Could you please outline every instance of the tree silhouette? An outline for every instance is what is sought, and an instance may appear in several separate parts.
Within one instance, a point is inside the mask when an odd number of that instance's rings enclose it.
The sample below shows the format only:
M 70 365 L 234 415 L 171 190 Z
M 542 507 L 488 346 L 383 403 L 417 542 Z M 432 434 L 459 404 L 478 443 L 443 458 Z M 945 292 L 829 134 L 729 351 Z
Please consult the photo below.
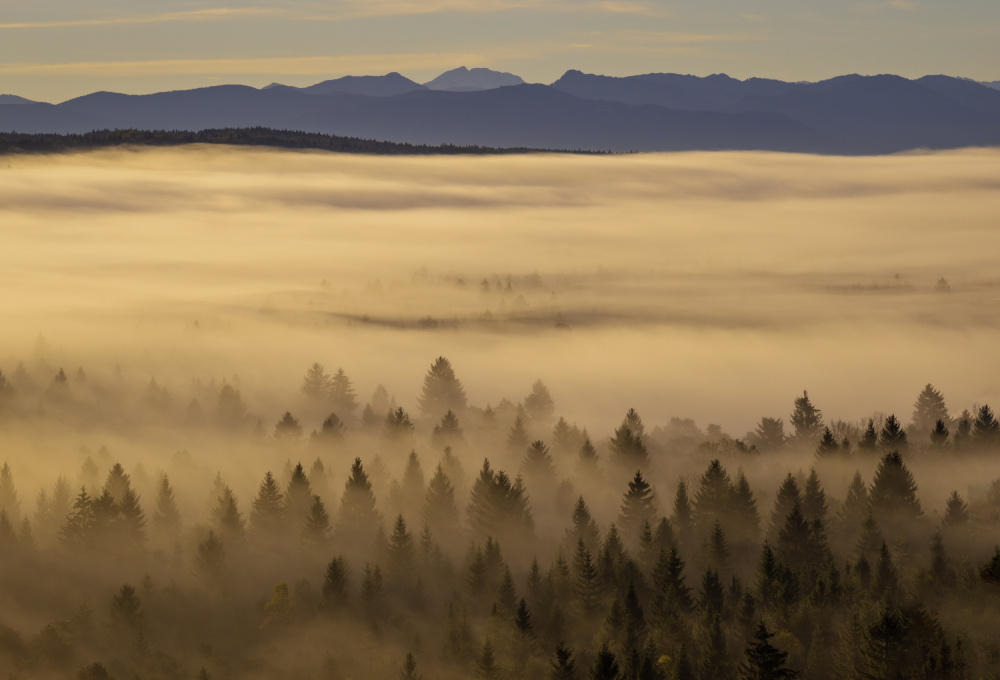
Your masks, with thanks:
M 326 542 L 330 529 L 330 522 L 328 513 L 322 500 L 319 495 L 314 495 L 310 506 L 310 510 L 303 531 L 303 538 L 308 542 L 315 545 L 321 545 Z
M 573 657 L 572 649 L 563 642 L 559 642 L 556 647 L 552 658 L 550 661 L 550 668 L 548 680 L 577 680 L 576 669 L 576 663 Z
M 521 415 L 517 415 L 508 434 L 507 441 L 507 448 L 512 452 L 520 452 L 525 450 L 529 442 L 529 437 Z
M 619 521 L 626 534 L 634 539 L 638 536 L 638 531 L 643 522 L 649 522 L 656 513 L 655 500 L 652 488 L 639 471 L 636 472 L 633 478 L 629 483 L 622 500 Z
M 988 404 L 984 404 L 976 410 L 975 420 L 972 425 L 972 430 L 971 434 L 974 445 L 982 449 L 995 449 L 1000 443 L 1000 425 Z
M 179 511 L 174 497 L 174 493 L 167 475 L 163 474 L 160 479 L 157 498 L 156 508 L 153 515 L 153 525 L 157 532 L 169 538 L 177 536 L 180 530 L 181 520 Z
M 546 425 L 551 421 L 554 416 L 555 410 L 555 404 L 548 389 L 544 383 L 539 379 L 532 385 L 532 390 L 524 400 L 524 408 L 530 420 L 534 423 Z
M 331 384 L 331 378 L 325 371 L 323 366 L 318 363 L 313 363 L 307 371 L 300 388 L 300 392 L 311 400 L 317 403 L 323 403 L 329 399 Z
M 282 417 L 275 426 L 274 433 L 274 438 L 279 441 L 287 441 L 292 442 L 297 441 L 301 438 L 303 431 L 301 426 L 298 421 L 291 413 L 286 411 Z
M 645 441 L 644 427 L 638 414 L 635 410 L 631 409 L 615 432 L 609 443 L 612 456 L 612 461 L 624 469 L 644 469 L 648 467 L 649 459 Z
M 331 405 L 335 411 L 343 414 L 349 418 L 357 408 L 358 404 L 357 397 L 350 380 L 342 368 L 338 368 L 337 372 L 330 378 L 328 392 L 328 398 Z
M 760 620 L 755 629 L 752 641 L 747 644 L 743 661 L 739 664 L 738 673 L 739 680 L 783 680 L 795 678 L 799 675 L 786 666 L 788 653 L 780 651 L 769 642 L 775 636 L 768 631 L 764 621 Z
M 232 429 L 242 425 L 247 416 L 247 407 L 242 398 L 239 390 L 226 383 L 220 390 L 217 402 L 216 419 L 221 426 Z
M 208 535 L 198 544 L 196 559 L 196 567 L 199 573 L 207 580 L 213 583 L 217 583 L 222 579 L 225 555 L 223 542 L 215 535 L 214 531 L 209 531 Z
M 322 596 L 323 608 L 327 611 L 333 613 L 343 611 L 348 604 L 350 575 L 343 556 L 337 556 L 331 560 L 327 567 L 322 588 Z
M 383 430 L 385 437 L 391 441 L 400 441 L 412 437 L 414 427 L 410 420 L 408 415 L 401 405 L 388 413 L 384 421 Z
M 905 466 L 899 453 L 891 452 L 884 455 L 876 471 L 869 494 L 870 505 L 880 524 L 887 522 L 912 521 L 922 515 L 921 507 L 916 495 L 916 485 L 910 472 Z
M 922 436 L 926 436 L 935 426 L 937 422 L 947 423 L 950 419 L 943 395 L 929 383 L 928 383 L 918 396 L 914 404 L 914 409 L 911 419 L 911 429 Z
M 953 491 L 946 504 L 946 510 L 945 515 L 942 521 L 943 526 L 951 528 L 960 527 L 967 524 L 969 520 L 969 511 L 967 503 L 961 497 L 957 491 Z
M 266 534 L 274 534 L 280 531 L 285 510 L 283 497 L 270 471 L 268 471 L 260 485 L 257 496 L 253 501 L 250 522 L 254 530 Z
M 886 419 L 880 434 L 879 441 L 881 448 L 885 451 L 893 451 L 904 453 L 908 450 L 909 446 L 906 434 L 894 414 L 890 414 Z
M 337 532 L 343 539 L 356 546 L 370 540 L 381 521 L 381 517 L 376 508 L 376 501 L 369 479 L 362 466 L 360 458 L 356 458 L 351 469 L 351 475 L 346 483 L 338 514 Z
M 790 417 L 790 421 L 794 429 L 792 437 L 797 446 L 812 447 L 820 436 L 822 425 L 822 412 L 813 405 L 805 390 L 802 396 L 794 399 L 794 410 Z
M 422 391 L 418 403 L 422 415 L 429 420 L 436 420 L 449 411 L 460 413 L 466 409 L 466 396 L 462 384 L 457 378 L 449 361 L 443 357 L 438 357 L 431 366 L 424 379 Z

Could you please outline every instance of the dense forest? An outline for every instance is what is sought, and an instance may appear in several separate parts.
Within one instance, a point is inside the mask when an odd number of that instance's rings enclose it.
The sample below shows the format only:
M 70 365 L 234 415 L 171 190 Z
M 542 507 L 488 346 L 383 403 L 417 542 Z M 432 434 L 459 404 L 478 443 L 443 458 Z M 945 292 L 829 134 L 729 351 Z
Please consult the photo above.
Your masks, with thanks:
M 1000 678 L 1000 427 L 986 403 L 951 413 L 941 392 L 928 384 L 916 397 L 912 414 L 870 414 L 853 421 L 828 420 L 806 392 L 789 400 L 790 415 L 770 414 L 740 438 L 677 416 L 648 427 L 640 413 L 627 409 L 614 432 L 592 432 L 559 416 L 559 404 L 541 379 L 521 399 L 474 406 L 450 362 L 442 356 L 429 365 L 417 403 L 407 409 L 382 385 L 365 401 L 345 371 L 312 364 L 284 414 L 255 414 L 237 380 L 194 380 L 187 389 L 165 388 L 154 379 L 23 361 L 0 376 L 0 675 L 12 678 L 250 678 L 381 679 L 538 678 L 594 680 L 833 678 L 954 680 Z
M 486 155 L 538 153 L 540 149 L 445 145 L 435 146 L 409 144 L 324 134 L 254 127 L 234 129 L 209 129 L 198 131 L 136 130 L 132 129 L 98 130 L 82 134 L 69 134 L 0 132 L 0 154 L 21 152 L 46 153 L 125 146 L 174 146 L 196 144 L 206 144 L 244 146 L 263 146 L 290 149 L 314 149 L 347 153 L 382 155 Z

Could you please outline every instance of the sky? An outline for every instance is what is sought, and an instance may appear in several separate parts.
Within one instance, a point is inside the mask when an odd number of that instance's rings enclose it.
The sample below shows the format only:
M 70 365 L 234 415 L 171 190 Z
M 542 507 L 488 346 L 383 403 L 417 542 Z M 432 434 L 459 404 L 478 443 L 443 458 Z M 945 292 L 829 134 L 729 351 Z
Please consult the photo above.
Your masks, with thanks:
M 31 0 L 0 0 L 0 92 L 53 103 L 98 90 L 138 93 L 236 83 L 259 87 L 274 82 L 301 86 L 344 75 L 373 75 L 396 71 L 421 83 L 457 66 L 492 68 L 515 73 L 530 82 L 550 83 L 570 68 L 608 75 L 660 72 L 770 77 L 788 80 L 817 80 L 847 73 L 894 73 L 908 77 L 940 73 L 991 81 L 1000 79 L 1000 4 L 993 0 L 735 0 L 325 0 L 306 2 L 263 0 Z

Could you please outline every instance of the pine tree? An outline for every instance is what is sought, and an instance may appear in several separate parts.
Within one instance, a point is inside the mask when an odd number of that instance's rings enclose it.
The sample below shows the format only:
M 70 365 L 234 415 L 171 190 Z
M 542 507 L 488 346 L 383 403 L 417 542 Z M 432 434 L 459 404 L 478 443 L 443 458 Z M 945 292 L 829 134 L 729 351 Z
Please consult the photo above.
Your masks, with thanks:
M 575 581 L 573 587 L 573 593 L 576 603 L 584 617 L 590 617 L 598 612 L 601 597 L 602 589 L 597 568 L 593 561 L 591 552 L 581 538 L 577 544 L 574 560 Z
M 688 651 L 686 643 L 682 642 L 672 669 L 670 680 L 696 680 L 696 675 Z
M 231 429 L 238 427 L 245 421 L 247 414 L 247 406 L 243 400 L 239 390 L 226 383 L 221 389 L 217 401 L 216 420 L 223 427 Z
M 897 569 L 886 544 L 883 540 L 880 550 L 879 555 L 872 578 L 871 587 L 873 599 L 877 599 L 887 596 L 892 599 L 899 589 Z
M 728 570 L 731 554 L 725 534 L 725 532 L 720 522 L 716 520 L 709 535 L 705 548 L 705 552 L 708 562 L 718 571 Z
M 714 680 L 731 680 L 734 675 L 731 660 L 728 652 L 724 630 L 722 628 L 720 614 L 715 614 L 709 619 L 705 638 L 702 645 L 701 672 L 701 678 L 706 680 L 710 678 Z
M 322 596 L 323 608 L 327 611 L 333 613 L 342 611 L 347 607 L 349 596 L 349 589 L 350 575 L 343 556 L 337 556 L 331 560 L 327 567 L 322 588 Z
M 736 482 L 733 486 L 729 503 L 730 515 L 730 522 L 735 540 L 748 546 L 756 544 L 759 539 L 760 527 L 760 518 L 757 508 L 756 500 L 746 476 L 741 470 Z
M 109 604 L 109 611 L 112 627 L 121 631 L 128 631 L 135 633 L 141 628 L 144 617 L 141 607 L 141 600 L 133 586 L 124 584 L 114 596 Z
M 788 654 L 779 650 L 770 644 L 770 639 L 775 636 L 768 631 L 762 619 L 755 628 L 753 641 L 748 643 L 745 652 L 745 658 L 739 665 L 738 674 L 739 680 L 783 680 L 796 678 L 798 674 L 786 666 Z
M 994 585 L 1000 584 L 1000 546 L 995 546 L 995 551 L 993 556 L 990 561 L 986 563 L 979 568 L 979 576 L 985 582 Z
M 383 433 L 386 439 L 393 441 L 409 440 L 412 436 L 414 431 L 414 426 L 405 410 L 400 406 L 393 410 L 389 411 L 384 421 L 383 428 Z
M 282 417 L 276 424 L 274 430 L 274 439 L 278 441 L 289 442 L 294 442 L 299 440 L 302 436 L 303 430 L 298 421 L 290 412 L 286 411 Z
M 153 525 L 157 532 L 168 538 L 176 537 L 180 532 L 181 518 L 167 474 L 162 474 L 159 485 L 156 508 L 153 515 Z
M 523 637 L 534 637 L 534 630 L 531 621 L 531 616 L 525 599 L 521 598 L 517 606 L 513 621 L 515 630 Z
M 3 466 L 0 466 L 0 510 L 5 511 L 10 519 L 14 522 L 18 521 L 20 517 L 20 505 L 14 484 L 13 475 L 8 463 L 4 462 Z
M 949 528 L 955 528 L 965 526 L 969 520 L 969 512 L 967 503 L 961 497 L 957 491 L 953 491 L 947 502 L 945 515 L 942 521 L 942 525 Z
M 824 458 L 836 455 L 840 451 L 840 447 L 829 427 L 825 427 L 821 438 L 815 452 L 817 458 Z
M 449 361 L 443 357 L 438 357 L 431 366 L 424 379 L 421 395 L 418 400 L 420 411 L 425 418 L 432 421 L 442 417 L 448 410 L 460 413 L 466 409 L 466 396 L 462 384 L 457 378 Z
M 849 486 L 840 514 L 844 524 L 852 529 L 856 528 L 868 512 L 868 490 L 859 471 L 856 471 Z
M 329 397 L 331 382 L 331 378 L 326 373 L 323 366 L 318 363 L 314 363 L 310 367 L 304 377 L 300 390 L 301 393 L 314 402 L 319 403 L 326 401 Z
M 357 396 L 353 388 L 352 383 L 342 368 L 338 368 L 337 372 L 330 378 L 328 392 L 328 399 L 334 410 L 348 417 L 356 410 L 359 404 L 357 400 Z
M 596 472 L 599 458 L 596 449 L 593 445 L 589 437 L 584 434 L 584 440 L 580 448 L 578 455 L 578 466 L 581 472 L 587 475 L 591 475 Z
M 693 606 L 690 590 L 686 584 L 684 574 L 684 563 L 675 547 L 668 552 L 661 551 L 653 572 L 653 585 L 652 610 L 658 621 L 666 621 L 677 618 L 691 610 Z
M 786 444 L 786 437 L 784 431 L 783 419 L 778 418 L 762 417 L 751 436 L 747 438 L 754 444 L 761 453 L 772 453 L 782 450 Z
M 547 386 L 539 379 L 533 384 L 531 393 L 524 400 L 524 408 L 529 419 L 534 423 L 545 425 L 549 423 L 554 415 L 555 409 L 555 405 Z
M 507 449 L 513 453 L 518 453 L 525 450 L 529 442 L 529 437 L 522 416 L 517 415 L 507 437 Z
M 293 469 L 283 497 L 284 506 L 283 511 L 284 518 L 291 530 L 296 533 L 300 532 L 310 513 L 313 502 L 313 496 L 312 489 L 301 463 L 297 463 Z
M 876 451 L 878 444 L 878 434 L 874 423 L 874 419 L 869 418 L 866 428 L 861 438 L 858 443 L 858 450 L 864 453 L 872 453 Z
M 711 526 L 718 520 L 727 516 L 732 496 L 730 477 L 718 459 L 713 459 L 700 480 L 699 487 L 695 495 L 693 506 L 695 523 L 704 529 Z
M 678 482 L 671 520 L 677 529 L 679 542 L 685 549 L 698 547 L 694 543 L 694 533 L 693 510 L 688 496 L 686 483 L 682 480 Z
M 329 446 L 338 444 L 343 441 L 346 429 L 340 417 L 335 413 L 330 413 L 324 420 L 319 431 L 314 431 L 310 437 L 311 443 Z
M 245 535 L 245 522 L 238 509 L 236 496 L 229 487 L 225 486 L 212 513 L 213 519 L 224 541 L 232 543 L 242 540 Z
M 412 538 L 407 528 L 406 522 L 402 515 L 397 515 L 389 544 L 389 575 L 395 584 L 402 586 L 410 583 L 415 565 L 415 551 Z
M 955 585 L 956 575 L 946 551 L 940 531 L 936 531 L 932 537 L 931 550 L 931 561 L 928 573 L 931 587 L 938 592 L 947 591 Z
M 455 499 L 454 489 L 448 476 L 445 472 L 443 466 L 439 464 L 428 486 L 423 507 L 423 520 L 433 533 L 439 536 L 451 536 L 456 529 L 458 516 L 458 511 Z
M 257 497 L 253 500 L 250 522 L 254 530 L 265 534 L 275 534 L 280 531 L 284 513 L 284 506 L 283 497 L 270 471 L 268 471 L 260 485 Z
M 383 577 L 381 569 L 377 564 L 372 568 L 370 564 L 366 563 L 361 582 L 359 597 L 365 615 L 371 619 L 377 618 L 381 614 L 383 595 Z
M 306 520 L 303 532 L 303 537 L 306 542 L 315 545 L 321 545 L 326 542 L 330 529 L 330 522 L 329 515 L 322 500 L 319 495 L 314 495 L 312 501 L 309 514 Z
M 588 675 L 589 680 L 622 680 L 620 668 L 613 652 L 610 650 L 607 642 L 604 642 L 597 654 Z
M 576 669 L 576 663 L 573 657 L 572 649 L 563 642 L 559 642 L 555 649 L 554 655 L 550 662 L 550 668 L 548 680 L 577 680 Z
M 485 641 L 476 664 L 476 669 L 473 676 L 479 680 L 492 680 L 500 678 L 502 674 L 500 669 L 496 661 L 493 646 L 489 636 Z
M 815 468 L 812 468 L 804 486 L 802 502 L 802 511 L 807 521 L 812 522 L 816 520 L 823 522 L 826 520 L 827 508 L 825 493 L 821 485 Z
M 645 440 L 644 426 L 638 414 L 634 409 L 630 409 L 610 440 L 609 445 L 613 463 L 626 470 L 637 469 L 647 469 L 649 464 L 649 458 Z
M 813 406 L 805 390 L 802 397 L 794 399 L 794 410 L 790 417 L 790 421 L 794 429 L 794 433 L 791 439 L 797 446 L 810 447 L 814 446 L 820 435 L 822 426 L 822 412 Z
M 911 428 L 916 434 L 925 435 L 934 429 L 938 421 L 945 423 L 950 421 L 944 398 L 941 393 L 928 383 L 918 396 L 914 404 L 914 409 L 911 420 Z
M 521 472 L 525 478 L 532 482 L 536 482 L 543 485 L 548 485 L 553 483 L 556 475 L 552 457 L 543 441 L 537 440 L 528 446 L 521 465 Z
M 776 537 L 777 533 L 784 524 L 789 513 L 796 504 L 801 505 L 802 499 L 797 482 L 792 474 L 788 473 L 779 488 L 771 515 L 769 533 L 770 537 Z
M 408 652 L 401 666 L 400 675 L 400 680 L 422 680 L 422 678 L 417 672 L 417 666 L 416 661 L 412 653 Z
M 376 508 L 376 502 L 371 483 L 362 465 L 360 458 L 356 458 L 351 469 L 351 475 L 346 483 L 338 514 L 337 532 L 339 536 L 356 547 L 370 541 L 381 521 L 381 517 Z
M 884 455 L 876 471 L 869 494 L 871 507 L 880 524 L 914 520 L 922 515 L 921 507 L 916 495 L 917 488 L 912 475 L 903 462 L 899 452 L 891 452 Z
M 209 531 L 208 535 L 199 543 L 196 556 L 196 567 L 199 573 L 207 580 L 213 583 L 219 582 L 223 574 L 225 554 L 223 543 L 216 535 L 214 531 Z
M 633 479 L 628 485 L 628 489 L 623 496 L 619 521 L 626 535 L 635 539 L 642 523 L 651 521 L 656 511 L 654 494 L 650 485 L 643 477 L 641 472 L 637 470 Z
M 948 428 L 943 420 L 937 420 L 929 435 L 931 448 L 938 451 L 944 450 L 947 446 L 950 433 Z
M 449 409 L 442 417 L 440 423 L 434 426 L 432 437 L 432 445 L 440 447 L 447 446 L 462 445 L 465 443 L 464 432 L 460 426 L 457 414 Z
M 976 410 L 975 420 L 972 425 L 971 439 L 973 444 L 980 449 L 995 449 L 1000 443 L 1000 424 L 988 404 L 984 404 Z
M 879 445 L 883 451 L 905 453 L 908 451 L 909 446 L 906 434 L 895 415 L 892 414 L 886 418 L 879 436 Z
M 589 510 L 584 498 L 580 496 L 575 504 L 572 516 L 572 527 L 567 530 L 567 539 L 572 542 L 583 541 L 588 550 L 592 552 L 598 548 L 600 537 L 599 529 Z

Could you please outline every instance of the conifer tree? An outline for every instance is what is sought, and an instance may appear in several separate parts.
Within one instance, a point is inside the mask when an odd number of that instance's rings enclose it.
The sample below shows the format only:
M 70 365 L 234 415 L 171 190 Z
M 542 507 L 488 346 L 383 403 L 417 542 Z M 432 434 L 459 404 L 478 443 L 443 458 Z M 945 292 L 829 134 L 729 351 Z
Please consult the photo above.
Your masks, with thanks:
M 704 529 L 710 527 L 718 520 L 727 516 L 732 496 L 730 477 L 718 459 L 713 459 L 700 479 L 700 483 L 693 502 L 694 517 L 696 524 Z
M 362 578 L 359 595 L 360 602 L 365 615 L 371 619 L 377 618 L 382 612 L 382 602 L 384 593 L 383 578 L 380 566 L 376 564 L 373 569 L 370 564 L 366 563 Z
M 370 540 L 381 522 L 381 517 L 376 508 L 376 502 L 371 483 L 362 465 L 360 458 L 356 458 L 351 469 L 351 475 L 346 483 L 338 514 L 337 533 L 345 540 L 355 546 L 361 545 Z
M 455 499 L 454 489 L 448 476 L 445 472 L 443 466 L 439 464 L 428 486 L 424 502 L 422 516 L 425 523 L 436 536 L 450 536 L 455 530 L 457 523 L 458 511 Z
M 725 532 L 720 522 L 716 520 L 709 534 L 705 549 L 705 553 L 709 563 L 718 571 L 728 570 L 731 553 L 725 534 Z
M 11 521 L 16 522 L 20 517 L 20 505 L 14 484 L 12 471 L 8 463 L 6 461 L 0 468 L 0 510 L 6 512 Z
M 597 654 L 588 675 L 588 680 L 622 680 L 620 668 L 614 653 L 610 650 L 607 642 L 604 642 Z
M 307 371 L 299 391 L 309 399 L 317 403 L 325 402 L 329 397 L 331 382 L 331 378 L 325 371 L 323 366 L 318 363 L 313 363 Z
M 434 446 L 448 446 L 461 445 L 465 443 L 464 432 L 459 423 L 458 417 L 450 408 L 442 417 L 440 423 L 434 426 L 432 437 L 432 442 Z
M 527 415 L 531 422 L 546 426 L 553 418 L 555 411 L 555 405 L 547 386 L 539 379 L 533 384 L 531 393 L 524 400 L 524 408 Z
M 567 531 L 567 538 L 574 542 L 583 541 L 584 545 L 592 552 L 598 549 L 600 537 L 599 529 L 596 522 L 593 518 L 583 496 L 579 496 L 572 515 L 572 526 Z
M 522 417 L 519 413 L 515 419 L 507 437 L 507 449 L 513 453 L 518 453 L 525 450 L 529 442 L 529 436 Z
M 559 642 L 556 647 L 554 654 L 550 662 L 550 668 L 548 680 L 577 680 L 576 667 L 576 662 L 573 656 L 572 649 L 563 642 Z
M 324 420 L 319 431 L 312 432 L 310 439 L 312 443 L 328 446 L 338 444 L 343 441 L 346 429 L 340 417 L 335 413 L 331 413 Z
M 1000 424 L 988 404 L 984 404 L 976 410 L 975 419 L 972 425 L 971 438 L 974 445 L 979 448 L 985 450 L 991 450 L 996 448 L 1000 442 Z
M 733 535 L 735 540 L 748 546 L 756 544 L 759 538 L 760 528 L 760 520 L 755 497 L 745 474 L 741 470 L 736 482 L 733 486 L 729 503 L 730 515 L 730 524 L 733 529 Z
M 760 619 L 754 632 L 754 639 L 747 644 L 743 661 L 739 664 L 738 673 L 739 680 L 790 680 L 799 676 L 786 666 L 788 654 L 777 649 L 769 641 L 775 636 L 768 631 L 764 621 Z
M 957 491 L 953 491 L 947 502 L 945 515 L 942 521 L 942 525 L 949 528 L 955 528 L 965 526 L 969 520 L 969 510 L 967 504 L 958 493 Z
M 821 485 L 815 468 L 811 468 L 810 473 L 804 486 L 802 501 L 802 511 L 805 518 L 809 523 L 818 520 L 825 523 L 827 511 L 826 495 Z
M 250 523 L 254 530 L 266 534 L 274 534 L 280 531 L 281 525 L 284 515 L 284 504 L 283 497 L 271 472 L 268 471 L 260 485 L 257 496 L 252 503 L 252 509 L 250 517 Z
M 157 532 L 168 538 L 176 537 L 179 533 L 181 522 L 179 511 L 174 496 L 174 492 L 171 486 L 167 475 L 163 474 L 160 479 L 156 507 L 153 516 L 153 525 Z
M 401 666 L 400 675 L 400 680 L 422 680 L 422 676 L 417 673 L 417 666 L 416 661 L 412 653 L 408 652 Z
M 462 384 L 457 378 L 449 361 L 443 357 L 438 357 L 431 366 L 424 379 L 422 390 L 418 403 L 422 415 L 427 419 L 432 421 L 441 417 L 449 410 L 458 413 L 464 412 L 466 408 L 466 396 Z
M 357 396 L 353 388 L 352 383 L 342 368 L 338 368 L 337 372 L 330 378 L 328 392 L 328 399 L 334 410 L 348 417 L 357 409 L 358 405 Z
M 213 519 L 224 542 L 233 543 L 240 541 L 245 535 L 245 522 L 238 508 L 236 497 L 229 486 L 225 486 L 212 513 Z
M 947 446 L 950 433 L 948 428 L 943 420 L 937 420 L 929 436 L 931 449 L 938 451 L 943 451 Z
M 534 630 L 531 621 L 531 616 L 525 599 L 521 598 L 517 606 L 513 621 L 515 629 L 522 637 L 530 638 L 534 636 Z
M 918 396 L 914 404 L 914 409 L 911 420 L 911 427 L 916 434 L 925 435 L 935 428 L 937 422 L 946 423 L 950 420 L 944 398 L 940 392 L 928 383 Z
M 326 569 L 322 590 L 322 599 L 324 610 L 333 613 L 342 611 L 348 606 L 350 575 L 343 556 L 339 555 L 331 560 Z
M 627 413 L 621 424 L 615 431 L 609 443 L 612 462 L 626 470 L 637 469 L 642 470 L 648 468 L 649 458 L 645 440 L 644 426 L 638 414 L 634 409 L 630 409 Z
M 880 524 L 914 520 L 922 515 L 921 507 L 916 495 L 917 488 L 912 475 L 903 462 L 899 453 L 894 451 L 884 455 L 876 471 L 869 494 L 870 505 Z
M 949 558 L 940 532 L 936 531 L 932 537 L 931 550 L 931 561 L 928 573 L 931 588 L 939 592 L 947 591 L 955 585 L 956 575 Z
M 789 418 L 794 430 L 791 440 L 798 446 L 811 448 L 819 438 L 822 431 L 822 412 L 813 405 L 805 390 L 802 396 L 794 399 L 794 410 Z
M 761 453 L 770 453 L 782 450 L 785 446 L 786 442 L 783 421 L 781 418 L 762 417 L 752 434 L 748 439 L 754 444 Z
M 521 472 L 527 480 L 544 484 L 552 484 L 556 475 L 552 457 L 543 441 L 537 440 L 528 446 L 521 465 Z
M 389 571 L 393 582 L 399 585 L 404 585 L 410 583 L 415 565 L 415 551 L 412 538 L 407 528 L 406 522 L 402 515 L 398 515 L 395 520 L 389 543 Z
M 591 553 L 581 537 L 577 544 L 574 560 L 574 566 L 575 578 L 573 588 L 573 593 L 576 603 L 584 617 L 593 616 L 598 610 L 602 589 L 597 568 L 593 561 Z
M 330 529 L 330 522 L 329 515 L 322 500 L 319 495 L 314 495 L 312 501 L 309 514 L 306 520 L 303 532 L 303 537 L 306 542 L 315 545 L 321 545 L 326 542 Z
M 294 442 L 299 440 L 302 436 L 303 430 L 298 421 L 290 412 L 286 411 L 282 417 L 276 424 L 274 430 L 274 439 L 283 442 Z
M 626 535 L 635 539 L 642 524 L 651 521 L 656 511 L 654 494 L 650 485 L 643 477 L 641 471 L 637 470 L 623 497 L 619 521 Z
M 401 405 L 393 410 L 389 411 L 384 421 L 383 428 L 383 433 L 386 439 L 393 441 L 409 440 L 412 436 L 414 431 L 414 425 L 412 424 L 408 415 Z
M 895 415 L 892 414 L 886 418 L 879 436 L 879 445 L 883 451 L 890 452 L 907 453 L 909 446 L 906 434 Z
M 313 500 L 313 495 L 311 486 L 301 463 L 297 463 L 293 469 L 283 497 L 284 506 L 283 511 L 285 519 L 292 530 L 298 533 L 309 516 Z
M 216 535 L 214 531 L 209 531 L 208 535 L 198 544 L 196 559 L 196 567 L 199 573 L 209 582 L 216 583 L 220 581 L 223 574 L 225 554 L 223 543 Z
M 796 504 L 801 504 L 802 500 L 798 485 L 793 475 L 788 473 L 779 488 L 771 515 L 769 535 L 776 538 L 777 533 L 784 524 L 789 513 Z
M 732 680 L 734 674 L 726 642 L 725 633 L 721 624 L 721 618 L 720 614 L 714 614 L 708 621 L 708 625 L 702 646 L 703 651 L 700 664 L 701 678 L 705 680 L 711 678 L 715 680 Z
M 578 466 L 581 472 L 587 475 L 591 475 L 596 472 L 599 458 L 596 449 L 593 445 L 589 437 L 584 436 L 584 441 L 580 448 L 578 455 Z
M 845 525 L 853 529 L 859 526 L 862 520 L 867 515 L 868 507 L 868 490 L 859 471 L 856 471 L 849 486 L 840 514 Z
M 876 451 L 878 444 L 878 434 L 874 423 L 874 419 L 869 418 L 866 428 L 861 438 L 858 443 L 858 449 L 863 453 L 872 453 Z
M 694 531 L 693 510 L 688 496 L 686 483 L 682 480 L 678 482 L 671 520 L 677 529 L 679 542 L 683 548 L 697 548 L 694 544 Z
M 817 458 L 824 458 L 836 455 L 840 451 L 840 447 L 829 427 L 825 427 L 823 433 L 816 450 L 816 454 Z
M 672 669 L 670 680 L 696 680 L 696 676 L 694 668 L 692 664 L 686 643 L 682 642 Z
M 1000 584 L 1000 546 L 995 546 L 995 551 L 990 561 L 979 567 L 979 577 L 986 583 L 994 585 Z
M 476 664 L 476 668 L 474 676 L 478 680 L 494 680 L 500 678 L 502 674 L 496 660 L 492 642 L 488 636 L 485 641 Z

